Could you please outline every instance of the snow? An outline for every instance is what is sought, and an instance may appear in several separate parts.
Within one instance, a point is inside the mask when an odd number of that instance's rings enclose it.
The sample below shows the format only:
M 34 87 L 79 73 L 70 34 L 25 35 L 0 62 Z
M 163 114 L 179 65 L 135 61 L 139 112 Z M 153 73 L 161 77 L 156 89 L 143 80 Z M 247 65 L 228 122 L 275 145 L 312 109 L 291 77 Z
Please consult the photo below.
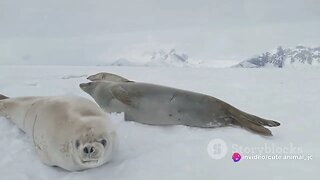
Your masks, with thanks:
M 179 126 L 159 127 L 149 126 L 123 120 L 123 114 L 112 114 L 112 121 L 117 129 L 120 143 L 118 151 L 112 162 L 97 168 L 79 172 L 69 172 L 42 164 L 36 155 L 30 139 L 13 124 L 4 118 L 0 118 L 0 153 L 2 157 L 0 161 L 0 171 L 1 179 L 30 179 L 34 180 L 59 179 L 96 179 L 131 179 L 147 180 L 154 179 L 271 179 L 277 180 L 292 179 L 316 179 L 320 161 L 319 129 L 320 89 L 320 69 L 248 69 L 228 68 L 224 69 L 204 68 L 119 67 L 94 67 L 33 66 L 0 66 L 0 93 L 13 97 L 20 96 L 74 94 L 92 99 L 77 86 L 81 82 L 87 82 L 84 76 L 103 71 L 117 74 L 132 80 L 160 84 L 208 94 L 226 101 L 243 110 L 263 117 L 281 122 L 281 127 L 271 128 L 274 137 L 263 137 L 237 127 L 228 127 L 212 129 L 204 129 Z M 284 148 L 293 146 L 301 150 L 303 155 L 311 155 L 313 160 L 250 160 L 242 159 L 236 163 L 231 160 L 234 148 L 239 146 L 249 149 L 268 147 Z M 226 142 L 228 149 L 227 154 L 224 158 L 217 160 L 210 157 L 207 152 L 207 146 L 212 139 L 220 138 Z M 240 153 L 243 158 L 247 155 L 257 155 L 244 150 Z

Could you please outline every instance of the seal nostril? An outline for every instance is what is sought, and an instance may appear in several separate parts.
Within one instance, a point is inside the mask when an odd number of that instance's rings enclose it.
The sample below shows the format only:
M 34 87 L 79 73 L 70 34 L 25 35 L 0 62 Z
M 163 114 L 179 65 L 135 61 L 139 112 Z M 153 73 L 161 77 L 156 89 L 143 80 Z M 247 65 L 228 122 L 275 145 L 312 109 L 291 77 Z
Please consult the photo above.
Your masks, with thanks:
M 89 149 L 90 148 L 86 147 L 82 150 L 87 154 L 89 153 Z
M 95 152 L 95 147 L 89 145 L 85 147 L 84 148 L 83 150 L 85 154 L 90 154 L 94 152 Z
M 93 147 L 90 148 L 90 153 L 93 153 L 95 150 L 95 148 Z

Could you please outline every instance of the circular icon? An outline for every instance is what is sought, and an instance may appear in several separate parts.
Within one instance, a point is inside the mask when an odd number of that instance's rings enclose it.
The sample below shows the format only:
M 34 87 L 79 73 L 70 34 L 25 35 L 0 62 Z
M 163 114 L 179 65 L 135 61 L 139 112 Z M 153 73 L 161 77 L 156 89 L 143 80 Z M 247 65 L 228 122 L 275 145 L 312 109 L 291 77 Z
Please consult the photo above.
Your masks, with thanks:
M 227 152 L 227 144 L 221 139 L 214 139 L 210 141 L 207 147 L 207 151 L 209 155 L 212 159 L 221 159 L 226 156 Z
M 232 158 L 234 162 L 236 162 L 240 161 L 241 157 L 241 155 L 239 153 L 235 152 L 234 154 L 233 152 Z

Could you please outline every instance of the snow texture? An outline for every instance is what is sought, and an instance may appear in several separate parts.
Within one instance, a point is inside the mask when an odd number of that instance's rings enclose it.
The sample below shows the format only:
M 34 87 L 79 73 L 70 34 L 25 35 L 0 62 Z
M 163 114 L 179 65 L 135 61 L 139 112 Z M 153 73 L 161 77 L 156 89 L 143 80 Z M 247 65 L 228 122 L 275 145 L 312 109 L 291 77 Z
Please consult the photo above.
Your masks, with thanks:
M 157 127 L 139 124 L 134 122 L 125 122 L 122 114 L 112 114 L 112 121 L 117 129 L 120 143 L 118 152 L 114 157 L 113 161 L 98 168 L 77 172 L 69 172 L 42 164 L 36 155 L 31 140 L 13 124 L 4 118 L 0 118 L 0 168 L 1 179 L 38 180 L 56 179 L 75 180 L 94 179 L 129 180 L 198 179 L 272 179 L 276 180 L 295 179 L 317 179 L 320 160 L 319 128 L 320 90 L 320 69 L 286 69 L 281 71 L 277 69 L 251 69 L 229 68 L 225 69 L 137 67 L 99 67 L 27 66 L 0 66 L 0 93 L 11 97 L 35 95 L 39 96 L 62 95 L 69 94 L 92 98 L 78 88 L 79 83 L 87 81 L 83 75 L 88 75 L 103 71 L 117 74 L 132 80 L 160 84 L 194 91 L 211 95 L 230 103 L 243 110 L 265 118 L 281 121 L 281 127 L 271 128 L 274 137 L 263 137 L 237 127 L 229 127 L 210 129 L 204 129 L 179 126 Z M 236 163 L 232 161 L 231 157 L 235 150 L 234 145 L 251 148 L 268 146 L 281 147 L 295 147 L 301 150 L 303 155 L 312 155 L 312 160 L 250 160 L 242 159 Z M 221 139 L 226 142 L 228 149 L 226 156 L 218 160 L 212 159 L 207 152 L 207 146 L 210 141 L 217 138 Z M 251 152 L 240 152 L 243 157 Z

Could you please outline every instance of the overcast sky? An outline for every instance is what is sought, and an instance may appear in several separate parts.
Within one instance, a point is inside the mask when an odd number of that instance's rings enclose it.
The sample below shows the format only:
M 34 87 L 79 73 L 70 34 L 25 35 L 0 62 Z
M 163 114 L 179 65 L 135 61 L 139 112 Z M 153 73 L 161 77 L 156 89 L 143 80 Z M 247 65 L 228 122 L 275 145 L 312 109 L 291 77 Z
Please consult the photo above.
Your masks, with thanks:
M 126 58 L 132 60 L 143 59 L 155 50 L 175 48 L 179 51 L 187 53 L 191 58 L 210 60 L 242 60 L 249 57 L 275 48 L 280 45 L 286 47 L 299 45 L 320 46 L 320 0 L 314 0 L 111 0 L 0 0 L 0 64 L 16 63 L 35 64 L 83 64 L 112 61 L 118 58 Z

